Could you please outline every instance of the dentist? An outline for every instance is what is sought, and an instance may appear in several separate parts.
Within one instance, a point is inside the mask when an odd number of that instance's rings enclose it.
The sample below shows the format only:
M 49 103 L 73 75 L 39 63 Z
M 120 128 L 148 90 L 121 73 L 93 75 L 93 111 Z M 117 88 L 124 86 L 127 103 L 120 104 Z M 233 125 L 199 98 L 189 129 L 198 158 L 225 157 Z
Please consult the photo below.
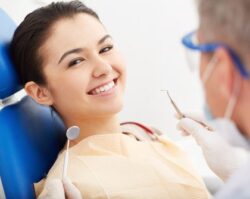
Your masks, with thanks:
M 250 59 L 249 55 L 250 49 L 250 14 L 249 10 L 250 6 L 250 1 L 246 0 L 198 0 L 198 8 L 200 24 L 197 31 L 187 34 L 182 41 L 184 45 L 187 49 L 200 54 L 200 62 L 199 66 L 200 76 L 204 89 L 206 102 L 205 111 L 206 118 L 210 125 L 214 127 L 215 131 L 211 132 L 207 130 L 196 122 L 187 118 L 181 119 L 178 125 L 180 129 L 193 136 L 201 147 L 207 162 L 209 166 L 222 180 L 227 182 L 223 188 L 219 192 L 216 198 L 250 198 L 250 193 L 247 181 L 250 175 L 250 164 L 237 171 L 247 161 L 250 147 L 250 124 L 249 120 L 250 106 L 249 100 L 250 98 Z

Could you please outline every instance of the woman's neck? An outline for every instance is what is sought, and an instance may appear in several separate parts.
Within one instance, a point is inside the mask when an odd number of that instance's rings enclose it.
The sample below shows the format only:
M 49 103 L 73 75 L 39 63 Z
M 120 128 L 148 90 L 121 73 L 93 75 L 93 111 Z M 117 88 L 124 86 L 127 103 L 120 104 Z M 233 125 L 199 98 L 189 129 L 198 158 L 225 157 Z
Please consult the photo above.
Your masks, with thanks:
M 75 125 L 79 127 L 80 129 L 80 134 L 77 139 L 73 141 L 71 146 L 76 144 L 87 137 L 91 136 L 92 135 L 103 134 L 114 133 L 118 133 L 122 132 L 117 116 L 109 116 L 111 117 L 95 118 L 82 119 L 78 121 L 70 121 L 66 122 L 67 127 L 69 127 Z

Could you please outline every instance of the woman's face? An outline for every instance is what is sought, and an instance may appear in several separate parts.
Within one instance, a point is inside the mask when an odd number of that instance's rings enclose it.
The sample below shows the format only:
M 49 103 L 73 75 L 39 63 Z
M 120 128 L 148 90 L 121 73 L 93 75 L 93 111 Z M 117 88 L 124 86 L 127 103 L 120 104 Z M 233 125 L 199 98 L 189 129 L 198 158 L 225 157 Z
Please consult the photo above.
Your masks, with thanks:
M 71 18 L 63 18 L 53 25 L 49 37 L 39 51 L 44 61 L 43 72 L 47 82 L 46 86 L 52 98 L 52 104 L 62 116 L 65 120 L 84 119 L 100 117 L 114 114 L 120 111 L 122 107 L 124 89 L 125 85 L 125 68 L 124 63 L 112 39 L 99 21 L 95 18 L 87 14 L 77 14 Z

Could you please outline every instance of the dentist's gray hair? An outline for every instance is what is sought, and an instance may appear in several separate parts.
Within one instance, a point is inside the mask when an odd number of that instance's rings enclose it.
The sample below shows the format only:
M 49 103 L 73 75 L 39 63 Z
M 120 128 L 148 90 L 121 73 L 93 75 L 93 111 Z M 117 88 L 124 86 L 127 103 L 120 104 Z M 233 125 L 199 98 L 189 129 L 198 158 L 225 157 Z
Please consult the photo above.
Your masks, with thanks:
M 243 63 L 248 64 L 250 63 L 250 55 L 249 57 L 250 49 L 250 0 L 197 0 L 198 4 L 198 10 L 200 21 L 200 25 L 199 30 L 202 37 L 205 42 L 222 42 L 226 44 L 237 52 L 242 59 Z

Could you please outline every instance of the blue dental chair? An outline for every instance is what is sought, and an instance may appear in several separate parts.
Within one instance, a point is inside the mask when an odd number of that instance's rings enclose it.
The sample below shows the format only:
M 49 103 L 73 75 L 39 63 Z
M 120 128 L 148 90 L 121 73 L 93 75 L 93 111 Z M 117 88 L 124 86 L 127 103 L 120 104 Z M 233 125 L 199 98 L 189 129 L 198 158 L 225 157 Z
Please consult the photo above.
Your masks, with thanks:
M 33 101 L 30 97 L 26 96 L 20 100 L 16 100 L 13 96 L 16 92 L 22 89 L 14 70 L 8 52 L 8 43 L 11 39 L 16 27 L 14 23 L 2 9 L 0 9 L 0 22 L 1 26 L 0 37 L 0 98 L 5 105 L 0 109 L 0 174 L 6 198 L 9 199 L 31 199 L 35 198 L 33 183 L 38 181 L 44 177 L 55 161 L 59 152 L 64 145 L 66 140 L 65 131 L 65 126 L 56 113 L 52 112 L 49 107 L 39 105 Z

